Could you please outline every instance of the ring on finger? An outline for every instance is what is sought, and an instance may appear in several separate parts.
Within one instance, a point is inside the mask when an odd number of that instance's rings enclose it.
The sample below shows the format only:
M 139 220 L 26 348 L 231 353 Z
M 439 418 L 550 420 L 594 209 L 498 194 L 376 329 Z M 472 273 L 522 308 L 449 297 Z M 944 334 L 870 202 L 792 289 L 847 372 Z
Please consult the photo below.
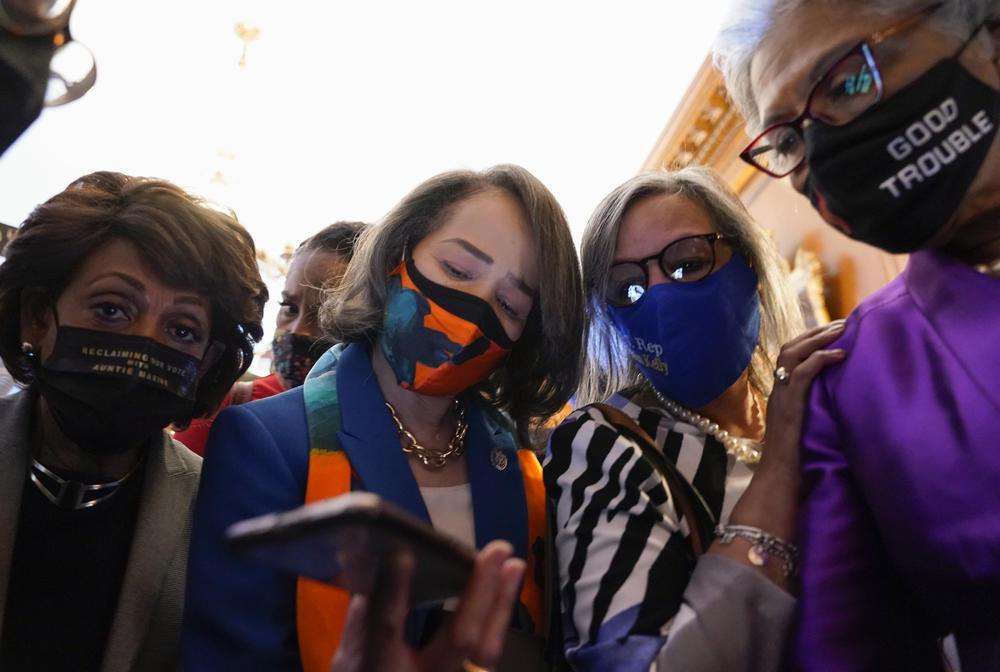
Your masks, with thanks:
M 465 672 L 492 672 L 487 668 L 479 665 L 475 663 L 471 660 L 467 658 L 462 663 L 461 669 Z
M 787 384 L 790 376 L 790 373 L 787 368 L 783 366 L 780 366 L 775 369 L 774 374 L 774 378 L 777 383 L 783 384 Z

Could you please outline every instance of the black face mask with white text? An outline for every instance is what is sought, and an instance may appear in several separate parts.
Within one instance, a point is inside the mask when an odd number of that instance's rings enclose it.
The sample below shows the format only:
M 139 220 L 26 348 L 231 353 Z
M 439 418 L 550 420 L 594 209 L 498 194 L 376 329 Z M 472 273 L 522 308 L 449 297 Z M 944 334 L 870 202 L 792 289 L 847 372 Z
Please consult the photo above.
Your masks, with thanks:
M 979 171 L 994 140 L 1000 120 L 1000 93 L 972 76 L 954 57 L 941 61 L 890 98 L 873 107 L 856 120 L 839 128 L 815 122 L 804 129 L 809 170 L 805 192 L 824 219 L 851 237 L 895 254 L 918 250 L 950 220 Z
M 110 455 L 141 446 L 172 422 L 189 420 L 194 408 L 198 381 L 201 374 L 202 360 L 161 344 L 149 338 L 59 325 L 53 351 L 35 372 L 36 383 L 56 422 L 64 434 L 85 452 L 97 455 Z

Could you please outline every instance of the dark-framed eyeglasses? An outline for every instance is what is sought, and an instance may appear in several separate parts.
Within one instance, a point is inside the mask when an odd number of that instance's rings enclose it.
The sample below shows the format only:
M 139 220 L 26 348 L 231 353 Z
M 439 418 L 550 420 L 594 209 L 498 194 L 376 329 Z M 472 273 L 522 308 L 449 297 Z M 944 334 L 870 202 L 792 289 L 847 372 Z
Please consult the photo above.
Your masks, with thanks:
M 89 90 L 96 82 L 96 63 L 93 55 L 86 46 L 73 40 L 68 27 L 70 15 L 77 0 L 0 0 L 0 28 L 20 37 L 35 38 L 51 36 L 55 48 L 50 63 L 50 72 L 44 103 L 46 107 L 54 107 L 76 100 Z
M 714 270 L 716 259 L 716 241 L 725 239 L 720 233 L 710 233 L 682 237 L 670 243 L 657 253 L 642 259 L 619 262 L 611 266 L 609 279 L 604 298 L 610 306 L 625 307 L 635 304 L 650 286 L 648 263 L 656 259 L 662 271 L 669 281 L 687 283 L 703 280 Z
M 748 145 L 740 155 L 742 160 L 773 177 L 781 178 L 795 171 L 807 157 L 802 125 L 809 119 L 831 126 L 842 126 L 852 122 L 881 100 L 883 95 L 882 77 L 871 48 L 890 37 L 918 24 L 944 5 L 944 2 L 935 2 L 895 24 L 873 33 L 857 44 L 842 57 L 818 80 L 809 93 L 804 111 L 796 119 L 769 127 Z

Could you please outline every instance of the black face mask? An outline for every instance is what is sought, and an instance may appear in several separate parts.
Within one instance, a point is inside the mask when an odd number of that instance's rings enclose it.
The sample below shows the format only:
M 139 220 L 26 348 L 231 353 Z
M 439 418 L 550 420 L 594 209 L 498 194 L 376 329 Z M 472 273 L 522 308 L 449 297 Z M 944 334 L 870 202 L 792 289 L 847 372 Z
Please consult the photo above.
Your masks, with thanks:
M 84 451 L 99 455 L 117 454 L 142 445 L 172 422 L 189 420 L 193 410 L 202 361 L 148 338 L 63 326 L 59 326 L 53 351 L 35 373 L 36 383 L 54 418 L 65 435 Z
M 317 360 L 331 345 L 329 341 L 278 329 L 272 343 L 272 370 L 280 374 L 283 381 L 292 387 L 302 386 L 307 375 Z
M 893 253 L 915 252 L 948 223 L 979 171 L 992 144 L 1000 117 L 1000 93 L 975 78 L 954 58 L 942 60 L 895 95 L 871 108 L 854 122 L 838 127 L 813 122 L 804 129 L 809 173 L 805 190 L 813 205 L 825 219 L 851 237 Z
M 54 47 L 52 36 L 34 37 L 16 36 L 0 28 L 0 156 L 27 129 L 39 115 L 43 106 Z

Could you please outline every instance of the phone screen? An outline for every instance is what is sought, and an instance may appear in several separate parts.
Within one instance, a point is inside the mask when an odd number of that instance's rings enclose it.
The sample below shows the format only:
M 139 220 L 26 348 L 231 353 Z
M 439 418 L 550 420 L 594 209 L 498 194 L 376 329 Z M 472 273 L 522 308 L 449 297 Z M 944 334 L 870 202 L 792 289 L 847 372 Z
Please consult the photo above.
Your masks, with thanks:
M 416 560 L 410 600 L 416 604 L 435 602 L 460 595 L 471 573 L 476 550 L 460 541 L 437 531 L 416 517 L 386 502 L 373 493 L 353 492 L 282 513 L 270 514 L 236 523 L 226 532 L 227 544 L 231 552 L 249 561 L 303 576 L 354 592 L 370 594 L 374 588 L 380 566 L 389 553 L 407 549 Z

